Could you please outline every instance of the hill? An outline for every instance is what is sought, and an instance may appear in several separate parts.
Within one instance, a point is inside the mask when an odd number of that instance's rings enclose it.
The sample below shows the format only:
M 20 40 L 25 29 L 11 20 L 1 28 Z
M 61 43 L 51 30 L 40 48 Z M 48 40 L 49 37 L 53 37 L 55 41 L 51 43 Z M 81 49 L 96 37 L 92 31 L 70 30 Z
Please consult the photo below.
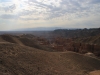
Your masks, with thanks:
M 100 35 L 100 28 L 93 28 L 89 29 L 85 28 L 83 29 L 70 29 L 72 30 L 68 29 L 70 30 L 66 29 L 58 29 L 53 31 L 53 34 L 57 36 L 68 37 L 66 38 L 79 37 L 86 37 L 93 36 Z M 60 34 L 60 35 L 59 36 L 59 34 Z
M 95 44 L 100 45 L 100 33 L 99 35 L 93 36 L 84 37 L 82 38 L 83 37 L 79 38 L 75 38 L 75 41 L 78 42 L 86 43 L 91 44 Z
M 0 75 L 86 75 L 91 74 L 92 71 L 95 71 L 100 70 L 100 60 L 96 58 L 92 57 L 89 57 L 85 55 L 80 54 L 73 52 L 68 51 L 62 52 L 53 52 L 53 49 L 52 51 L 44 48 L 45 46 L 39 44 L 40 40 L 43 40 L 43 37 L 42 39 L 31 35 L 32 36 L 28 37 L 25 35 L 14 36 L 10 35 L 1 35 L 0 38 Z M 35 43 L 33 42 L 37 42 L 37 45 L 43 47 L 45 50 L 42 49 L 34 46 Z M 24 41 L 24 42 L 22 41 L 23 39 Z M 46 46 L 47 48 L 49 47 L 47 46 Z M 32 44 L 29 44 L 30 43 Z

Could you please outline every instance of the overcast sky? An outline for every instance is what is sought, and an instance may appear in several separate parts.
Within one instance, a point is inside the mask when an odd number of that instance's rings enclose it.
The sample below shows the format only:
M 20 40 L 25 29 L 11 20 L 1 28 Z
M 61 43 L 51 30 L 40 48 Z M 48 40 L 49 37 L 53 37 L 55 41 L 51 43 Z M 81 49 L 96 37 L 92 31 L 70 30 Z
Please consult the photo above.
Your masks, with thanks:
M 25 28 L 43 27 L 55 27 L 72 28 L 87 28 L 100 27 L 100 0 L 0 0 L 0 30 L 9 30 Z

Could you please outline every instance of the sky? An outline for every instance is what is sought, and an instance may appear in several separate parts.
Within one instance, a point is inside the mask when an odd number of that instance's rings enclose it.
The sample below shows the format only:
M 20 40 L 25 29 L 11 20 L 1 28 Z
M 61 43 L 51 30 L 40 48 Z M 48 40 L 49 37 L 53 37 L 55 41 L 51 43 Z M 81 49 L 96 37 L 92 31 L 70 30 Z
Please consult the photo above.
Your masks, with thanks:
M 0 0 L 0 31 L 5 30 L 11 30 L 24 28 L 28 28 L 45 27 L 54 27 L 71 28 L 96 28 L 100 27 L 100 0 Z

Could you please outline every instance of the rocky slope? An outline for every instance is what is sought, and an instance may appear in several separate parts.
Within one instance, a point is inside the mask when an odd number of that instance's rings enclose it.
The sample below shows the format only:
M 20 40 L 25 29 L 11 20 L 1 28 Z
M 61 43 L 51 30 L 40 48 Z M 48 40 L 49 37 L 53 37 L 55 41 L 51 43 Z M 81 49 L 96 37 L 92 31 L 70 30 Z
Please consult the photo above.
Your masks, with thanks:
M 79 54 L 74 52 L 67 51 L 63 52 L 51 52 L 47 50 L 41 50 L 41 48 L 34 48 L 34 46 L 27 45 L 23 42 L 22 41 L 21 42 L 22 38 L 27 38 L 24 36 L 20 36 L 4 35 L 0 37 L 0 75 L 89 75 L 89 74 L 91 75 L 91 71 L 93 71 L 100 70 L 100 60 L 96 58 L 92 57 L 87 57 L 89 56 Z M 31 37 L 24 40 L 30 40 L 30 38 L 34 40 L 36 38 Z

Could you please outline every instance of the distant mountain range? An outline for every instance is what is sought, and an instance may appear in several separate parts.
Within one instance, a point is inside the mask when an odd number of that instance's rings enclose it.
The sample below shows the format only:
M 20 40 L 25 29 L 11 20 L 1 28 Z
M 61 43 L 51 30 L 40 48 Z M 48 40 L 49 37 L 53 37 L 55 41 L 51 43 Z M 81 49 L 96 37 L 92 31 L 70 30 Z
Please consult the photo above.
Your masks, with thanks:
M 64 29 L 60 27 L 37 27 L 35 28 L 25 28 L 13 30 L 14 31 L 52 31 L 58 29 Z

